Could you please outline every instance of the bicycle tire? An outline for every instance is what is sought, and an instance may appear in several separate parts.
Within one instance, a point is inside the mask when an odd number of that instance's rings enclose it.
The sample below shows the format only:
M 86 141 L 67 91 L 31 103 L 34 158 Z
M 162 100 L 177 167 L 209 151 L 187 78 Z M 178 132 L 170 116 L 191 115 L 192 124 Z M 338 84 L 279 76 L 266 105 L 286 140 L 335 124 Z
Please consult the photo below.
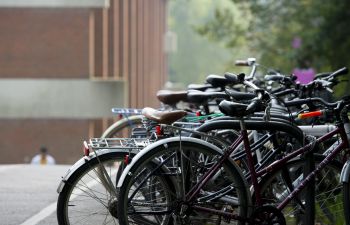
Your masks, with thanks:
M 114 123 L 105 130 L 101 136 L 101 138 L 119 138 L 124 137 L 129 138 L 131 134 L 132 130 L 132 128 L 139 126 L 142 124 L 142 115 L 131 115 L 133 116 L 126 117 Z
M 59 194 L 57 204 L 57 219 L 59 225 L 68 225 L 85 224 L 83 225 L 108 224 L 104 221 L 109 221 L 113 224 L 117 223 L 117 219 L 109 212 L 116 206 L 111 206 L 116 202 L 115 198 L 112 194 L 108 194 L 112 190 L 107 190 L 105 182 L 108 179 L 99 177 L 101 174 L 102 168 L 99 166 L 103 165 L 110 177 L 113 187 L 107 187 L 115 189 L 116 185 L 114 182 L 118 173 L 119 169 L 118 163 L 123 160 L 127 152 L 108 152 L 86 161 L 68 178 L 62 190 Z
M 349 180 L 350 182 L 349 175 L 350 176 L 348 172 L 349 168 L 349 162 L 348 160 L 344 166 L 342 173 L 343 194 L 343 201 L 344 215 L 346 222 L 346 224 L 350 224 L 350 185 Z
M 350 186 L 349 182 L 343 182 L 343 199 L 344 215 L 346 222 L 346 224 L 350 224 Z
M 297 217 L 298 213 L 297 211 L 304 211 L 300 205 L 296 200 L 290 203 L 290 208 L 287 206 L 283 212 L 286 218 L 287 224 L 317 224 L 315 223 L 324 224 L 343 224 L 344 218 L 341 208 L 339 208 L 339 204 L 342 200 L 341 185 L 338 185 L 343 163 L 336 161 L 331 161 L 321 172 L 315 179 L 315 217 L 309 216 L 309 218 L 314 218 L 314 221 L 306 221 L 299 217 Z M 289 171 L 294 171 L 290 174 L 290 178 L 294 177 L 294 181 L 300 178 L 300 174 L 302 174 L 303 166 L 306 162 L 302 159 L 295 159 L 284 165 L 284 167 L 279 170 L 274 171 L 273 173 L 266 176 L 261 180 L 261 192 L 266 203 L 269 204 L 278 205 L 290 192 L 287 186 L 286 178 L 276 178 L 282 174 L 282 170 L 288 168 Z M 315 166 L 319 165 L 321 161 L 326 157 L 322 155 L 314 154 Z M 307 201 L 305 195 L 307 196 L 304 191 L 300 194 L 301 202 Z M 293 204 L 298 207 L 294 211 Z M 291 208 L 292 212 L 286 212 Z M 271 188 L 268 193 L 266 189 Z M 304 213 L 311 213 L 306 211 Z M 294 182 L 293 186 L 295 186 Z
M 145 177 L 149 180 L 153 176 L 157 176 L 169 179 L 164 183 L 169 183 L 165 185 L 176 189 L 167 194 L 173 198 L 168 198 L 166 203 L 161 204 L 167 208 L 162 211 L 164 215 L 163 221 L 170 217 L 175 220 L 181 220 L 182 224 L 227 224 L 228 219 L 221 216 L 211 215 L 195 210 L 186 211 L 190 213 L 186 218 L 179 216 L 180 209 L 184 209 L 183 204 L 181 207 L 179 202 L 185 197 L 184 193 L 190 189 L 191 185 L 187 179 L 180 179 L 182 174 L 189 173 L 194 174 L 194 171 L 200 171 L 197 175 L 203 174 L 203 170 L 207 171 L 209 169 L 204 161 L 213 163 L 211 159 L 217 159 L 222 153 L 209 147 L 195 142 L 181 140 L 181 144 L 179 141 L 169 142 L 157 146 L 150 151 L 139 157 L 137 159 L 128 171 L 124 171 L 123 175 L 126 175 L 124 181 L 119 189 L 118 206 L 118 217 L 120 224 L 159 224 L 151 222 L 157 220 L 154 218 L 149 218 L 152 212 L 154 217 L 162 212 L 156 212 L 157 207 L 153 206 L 154 208 L 149 207 L 147 212 L 142 208 L 145 204 L 138 202 L 143 194 L 139 190 L 147 189 L 148 180 L 137 180 L 141 177 Z M 231 202 L 230 204 L 221 202 L 221 206 L 216 202 L 209 203 L 209 201 L 206 202 L 206 206 L 225 211 L 225 210 L 239 212 L 239 216 L 246 217 L 248 213 L 249 197 L 247 190 L 247 185 L 238 167 L 237 167 L 230 158 L 221 169 L 219 174 L 216 178 L 201 191 L 201 198 L 208 197 L 214 193 L 219 193 L 222 187 L 233 187 L 234 190 L 229 192 L 237 198 L 238 206 Z M 168 176 L 162 173 L 168 173 L 171 171 L 180 171 L 176 164 L 167 164 L 173 162 L 179 163 L 180 156 L 187 158 L 181 162 L 188 165 L 183 167 L 183 173 L 179 173 Z M 133 219 L 134 214 L 141 215 L 141 213 L 148 216 L 149 221 L 138 222 Z M 158 166 L 156 170 L 146 169 L 153 168 L 156 162 L 163 162 L 163 164 Z M 182 150 L 180 154 L 175 152 L 180 149 L 180 144 Z M 192 176 L 192 183 L 198 176 Z M 198 198 L 196 204 L 202 204 Z M 193 155 L 190 157 L 186 157 L 188 153 Z M 169 222 L 159 223 L 160 224 L 170 224 Z M 196 162 L 189 163 L 190 159 Z M 218 179 L 222 176 L 227 179 Z M 207 159 L 200 162 L 199 159 Z M 159 160 L 161 157 L 163 161 Z M 189 177 L 184 175 L 182 177 Z M 146 175 L 142 173 L 146 172 Z M 138 198 L 133 197 L 138 196 Z

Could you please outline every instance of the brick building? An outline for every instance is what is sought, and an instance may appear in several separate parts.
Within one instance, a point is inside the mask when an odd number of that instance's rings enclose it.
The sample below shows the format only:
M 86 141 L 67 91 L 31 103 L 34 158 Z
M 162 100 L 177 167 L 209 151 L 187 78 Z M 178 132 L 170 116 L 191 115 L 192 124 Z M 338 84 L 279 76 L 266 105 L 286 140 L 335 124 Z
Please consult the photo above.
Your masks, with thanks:
M 162 87 L 166 78 L 166 61 L 163 42 L 166 29 L 166 0 L 58 0 L 54 1 L 40 0 L 5 0 L 0 2 L 0 150 L 0 163 L 22 163 L 32 157 L 42 145 L 47 147 L 58 163 L 72 163 L 82 156 L 82 141 L 93 136 L 98 136 L 114 120 L 110 110 L 113 107 L 138 107 L 159 105 L 154 96 L 156 91 Z

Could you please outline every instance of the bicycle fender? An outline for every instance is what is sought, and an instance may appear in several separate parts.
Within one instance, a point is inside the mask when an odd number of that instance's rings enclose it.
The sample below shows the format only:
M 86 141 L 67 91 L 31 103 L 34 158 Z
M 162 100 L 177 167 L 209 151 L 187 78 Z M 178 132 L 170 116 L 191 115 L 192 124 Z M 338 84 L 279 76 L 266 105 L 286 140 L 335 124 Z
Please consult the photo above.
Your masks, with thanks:
M 136 162 L 138 160 L 150 151 L 162 145 L 167 145 L 168 143 L 175 142 L 179 142 L 180 140 L 183 142 L 194 142 L 198 144 L 204 145 L 207 147 L 211 148 L 216 151 L 220 153 L 222 153 L 222 151 L 217 147 L 205 141 L 196 138 L 188 137 L 173 137 L 171 138 L 163 139 L 149 145 L 140 151 L 132 160 L 130 164 L 126 166 L 118 182 L 117 187 L 118 189 L 122 186 L 124 179 L 125 181 L 126 176 L 133 176 L 131 175 L 133 174 L 129 173 L 130 169 Z
M 348 160 L 344 165 L 341 172 L 340 181 L 342 183 L 347 183 L 349 182 L 350 174 L 350 160 Z
M 279 121 L 262 121 L 260 117 L 259 120 L 249 120 L 245 121 L 246 128 L 249 130 L 265 130 L 282 131 L 292 135 L 295 138 L 301 143 L 303 143 L 304 139 L 304 135 L 302 130 L 299 127 L 291 125 L 288 121 L 288 123 Z M 223 118 L 219 117 L 212 120 L 208 123 L 205 123 L 198 128 L 197 127 L 197 131 L 205 132 L 209 130 L 216 129 L 235 129 L 239 130 L 240 128 L 240 121 L 235 119 L 227 120 L 227 116 L 222 119 Z
M 83 157 L 79 160 L 71 167 L 70 167 L 66 173 L 62 178 L 60 183 L 57 189 L 57 193 L 60 193 L 63 189 L 66 183 L 73 174 L 82 166 L 92 160 L 96 158 L 96 154 L 91 152 L 89 156 L 85 156 Z M 122 155 L 122 153 L 129 154 L 129 150 L 117 149 L 103 149 L 96 151 L 97 155 L 97 156 L 101 156 L 105 154 L 109 154 L 115 152 L 120 152 Z

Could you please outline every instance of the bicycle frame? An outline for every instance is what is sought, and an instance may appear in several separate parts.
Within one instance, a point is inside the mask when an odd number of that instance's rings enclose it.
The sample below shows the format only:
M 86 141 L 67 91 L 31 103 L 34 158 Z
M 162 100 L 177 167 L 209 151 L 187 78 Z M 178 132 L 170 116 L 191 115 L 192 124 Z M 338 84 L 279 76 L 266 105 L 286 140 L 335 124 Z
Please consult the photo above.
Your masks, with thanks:
M 331 138 L 335 135 L 340 135 L 341 141 L 338 146 L 331 150 L 331 151 L 321 163 L 307 176 L 301 180 L 301 181 L 286 198 L 286 199 L 276 207 L 281 210 L 305 188 L 312 179 L 333 159 L 343 150 L 349 148 L 349 144 L 343 123 L 336 124 L 336 129 L 316 139 L 314 143 L 310 143 L 303 147 L 288 154 L 283 158 L 260 170 L 256 171 L 254 164 L 253 158 L 246 128 L 243 119 L 240 120 L 241 126 L 241 133 L 231 146 L 227 148 L 216 164 L 211 167 L 208 172 L 204 174 L 194 187 L 189 191 L 185 197 L 185 203 L 190 205 L 203 187 L 218 171 L 231 154 L 240 144 L 243 140 L 245 152 L 248 160 L 248 165 L 253 187 L 255 192 L 255 200 L 257 205 L 261 206 L 263 203 L 261 199 L 260 186 L 258 182 L 258 178 L 263 176 L 270 172 L 273 172 L 283 167 L 285 163 L 299 155 L 314 151 L 313 147 Z M 248 219 L 239 217 L 238 215 L 235 215 L 208 208 L 197 206 L 192 207 L 196 209 L 220 215 L 226 216 L 229 218 L 244 221 L 248 221 Z

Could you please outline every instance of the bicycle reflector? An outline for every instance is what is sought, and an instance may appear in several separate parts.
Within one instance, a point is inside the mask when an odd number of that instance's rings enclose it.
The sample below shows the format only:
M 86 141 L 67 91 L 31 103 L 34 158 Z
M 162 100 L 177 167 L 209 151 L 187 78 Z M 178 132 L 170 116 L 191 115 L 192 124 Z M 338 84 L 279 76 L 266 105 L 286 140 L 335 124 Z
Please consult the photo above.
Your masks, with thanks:
M 127 166 L 131 161 L 131 159 L 129 155 L 125 155 L 124 160 L 124 162 Z
M 161 125 L 158 125 L 154 128 L 156 129 L 156 133 L 159 137 L 160 136 L 164 134 L 163 131 L 163 127 L 162 129 Z
M 88 145 L 86 141 L 84 141 L 83 144 L 83 148 L 84 156 L 89 156 L 90 151 Z
M 317 111 L 315 111 L 304 113 L 299 114 L 298 117 L 300 119 L 305 119 L 319 116 L 323 115 L 323 111 L 321 110 Z

